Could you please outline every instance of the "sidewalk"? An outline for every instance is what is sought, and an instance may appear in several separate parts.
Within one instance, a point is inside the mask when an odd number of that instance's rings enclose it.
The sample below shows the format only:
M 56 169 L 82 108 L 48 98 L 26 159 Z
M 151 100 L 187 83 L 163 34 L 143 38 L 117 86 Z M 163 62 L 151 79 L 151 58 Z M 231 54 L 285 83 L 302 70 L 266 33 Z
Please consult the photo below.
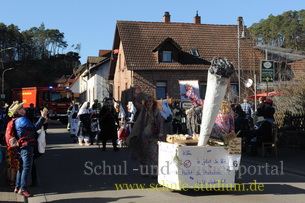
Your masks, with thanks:
M 11 189 L 7 187 L 2 187 L 1 185 L 0 190 L 0 203 L 4 202 L 7 203 L 13 203 L 22 202 L 26 202 L 23 196 L 13 193 Z M 7 191 L 4 191 L 5 190 Z
M 24 197 L 20 195 L 13 193 L 14 188 L 6 185 L 5 178 L 3 178 L 5 175 L 4 167 L 4 163 L 0 163 L 0 203 L 5 202 L 5 203 L 7 202 L 11 203 L 18 202 L 25 202 Z
M 305 176 L 305 150 L 294 149 L 290 148 L 279 148 L 278 146 L 278 157 L 273 156 L 269 157 L 262 157 L 261 153 L 260 153 L 255 157 L 247 155 L 242 155 L 242 162 L 245 162 L 258 165 L 266 165 L 267 162 L 269 166 L 270 165 L 275 165 L 279 167 L 283 166 L 283 171 L 304 176 Z

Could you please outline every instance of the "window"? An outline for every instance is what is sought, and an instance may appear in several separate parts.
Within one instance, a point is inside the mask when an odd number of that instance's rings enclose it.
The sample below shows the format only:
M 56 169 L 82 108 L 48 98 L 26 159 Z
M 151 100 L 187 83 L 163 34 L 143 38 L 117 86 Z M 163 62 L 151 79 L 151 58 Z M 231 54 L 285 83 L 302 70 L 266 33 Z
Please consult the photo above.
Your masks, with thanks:
M 172 51 L 163 51 L 163 62 L 172 62 Z
M 43 92 L 43 98 L 45 101 L 49 101 L 49 96 L 48 92 Z
M 157 82 L 156 85 L 156 91 L 157 99 L 166 99 L 167 91 L 167 83 L 165 82 Z
M 199 49 L 195 49 L 191 48 L 190 51 L 190 53 L 194 56 L 199 57 L 200 56 L 198 50 Z
M 231 89 L 231 92 L 235 94 L 235 95 L 239 95 L 239 91 L 238 84 L 232 84 L 230 85 Z
M 119 70 L 121 70 L 121 54 L 118 54 L 118 62 L 117 60 Z
M 206 90 L 207 86 L 207 83 L 200 82 L 199 84 L 199 88 L 200 94 L 201 99 L 205 99 Z
M 51 91 L 50 94 L 50 101 L 55 102 L 67 102 L 72 101 L 72 92 L 58 91 Z
M 228 95 L 228 99 L 233 102 L 235 103 L 238 102 L 238 94 L 239 96 L 238 84 L 231 83 L 230 86 L 230 91 Z

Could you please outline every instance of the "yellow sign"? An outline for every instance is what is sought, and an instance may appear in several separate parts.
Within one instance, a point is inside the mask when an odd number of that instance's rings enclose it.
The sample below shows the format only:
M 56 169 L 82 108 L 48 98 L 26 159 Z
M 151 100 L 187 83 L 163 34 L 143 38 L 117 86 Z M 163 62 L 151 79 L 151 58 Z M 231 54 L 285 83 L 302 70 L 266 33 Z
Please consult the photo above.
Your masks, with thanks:
M 23 92 L 22 95 L 32 95 L 32 92 Z

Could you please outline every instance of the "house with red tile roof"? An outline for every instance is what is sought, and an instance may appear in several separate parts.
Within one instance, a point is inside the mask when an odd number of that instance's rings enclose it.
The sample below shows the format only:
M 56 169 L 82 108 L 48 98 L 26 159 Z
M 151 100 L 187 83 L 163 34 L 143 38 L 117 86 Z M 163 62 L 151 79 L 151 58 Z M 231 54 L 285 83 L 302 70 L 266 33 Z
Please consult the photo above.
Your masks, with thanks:
M 234 93 L 232 95 L 244 97 L 247 96 L 249 89 L 246 88 L 244 83 L 246 79 L 253 78 L 254 72 L 259 76 L 260 60 L 264 59 L 263 53 L 259 50 L 254 48 L 255 44 L 243 23 L 243 18 L 239 17 L 236 25 L 226 25 L 202 24 L 200 16 L 196 15 L 193 23 L 182 23 L 170 22 L 170 13 L 166 11 L 162 22 L 147 22 L 125 21 L 117 21 L 114 40 L 112 57 L 110 67 L 109 79 L 113 81 L 113 95 L 115 99 L 126 103 L 134 98 L 135 89 L 142 92 L 147 95 L 151 95 L 158 99 L 171 98 L 179 100 L 180 96 L 179 81 L 184 80 L 198 80 L 200 89 L 200 96 L 204 99 L 207 79 L 207 72 L 210 65 L 210 61 L 215 57 L 220 57 L 225 58 L 234 64 L 236 72 L 231 78 L 228 92 Z
M 105 99 L 103 98 L 109 97 L 109 93 L 111 93 L 109 83 L 107 79 L 109 74 L 111 50 L 99 50 L 99 56 L 91 56 L 87 57 L 87 62 L 78 68 L 73 75 L 76 75 L 72 83 L 71 81 L 70 87 L 73 92 L 76 101 L 82 103 L 88 100 L 91 104 L 96 98 L 100 103 Z

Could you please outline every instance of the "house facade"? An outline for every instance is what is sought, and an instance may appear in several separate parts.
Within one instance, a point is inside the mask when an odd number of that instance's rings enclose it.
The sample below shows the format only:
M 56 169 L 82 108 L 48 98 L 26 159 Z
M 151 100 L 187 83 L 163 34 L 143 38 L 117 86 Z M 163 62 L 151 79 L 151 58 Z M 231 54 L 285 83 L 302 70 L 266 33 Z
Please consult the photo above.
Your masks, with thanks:
M 109 97 L 112 92 L 112 82 L 108 80 L 109 76 L 110 64 L 110 58 L 111 50 L 99 50 L 99 56 L 95 57 L 87 57 L 87 63 L 79 67 L 75 74 L 77 75 L 74 80 L 70 87 L 73 92 L 79 95 L 77 102 L 84 103 L 82 102 L 89 101 L 91 104 L 96 99 L 101 103 L 105 97 Z
M 295 74 L 304 74 L 305 66 L 305 56 L 304 54 L 304 59 L 296 61 L 295 61 L 292 63 L 290 63 L 291 67 L 291 68 Z
M 74 100 L 79 103 L 80 93 L 80 74 L 78 74 L 74 79 L 72 83 L 70 84 L 70 88 L 74 95 Z
M 79 103 L 83 103 L 87 98 L 86 94 L 87 90 L 87 83 L 88 77 L 87 79 L 88 72 L 86 66 L 86 64 L 82 64 L 74 73 L 75 77 L 73 81 L 70 85 L 70 88 L 74 94 L 74 100 Z
M 174 23 L 170 21 L 170 15 L 166 11 L 162 22 L 146 22 L 124 21 L 117 21 L 113 49 L 114 50 L 111 61 L 109 79 L 113 79 L 113 94 L 115 99 L 127 103 L 128 100 L 132 100 L 136 90 L 155 97 L 157 99 L 171 98 L 180 99 L 179 81 L 186 80 L 194 80 L 198 81 L 200 89 L 200 96 L 204 99 L 207 79 L 207 72 L 210 65 L 210 61 L 215 57 L 220 57 L 225 58 L 232 62 L 235 68 L 236 72 L 231 78 L 228 91 L 238 96 L 242 97 L 247 96 L 249 90 L 244 86 L 244 81 L 249 78 L 253 78 L 254 73 L 259 74 L 259 65 L 264 56 L 258 49 L 254 49 L 254 42 L 249 35 L 245 36 L 247 30 L 243 23 L 243 18 L 239 16 L 237 25 L 219 25 L 201 24 L 200 16 L 196 15 L 194 18 L 194 23 Z
M 104 100 L 107 96 L 108 98 L 111 93 L 108 80 L 107 79 L 109 76 L 110 63 L 110 59 L 106 57 L 101 62 L 96 65 L 90 67 L 89 70 L 89 75 L 87 92 L 88 100 L 91 104 L 96 99 L 100 102 Z

